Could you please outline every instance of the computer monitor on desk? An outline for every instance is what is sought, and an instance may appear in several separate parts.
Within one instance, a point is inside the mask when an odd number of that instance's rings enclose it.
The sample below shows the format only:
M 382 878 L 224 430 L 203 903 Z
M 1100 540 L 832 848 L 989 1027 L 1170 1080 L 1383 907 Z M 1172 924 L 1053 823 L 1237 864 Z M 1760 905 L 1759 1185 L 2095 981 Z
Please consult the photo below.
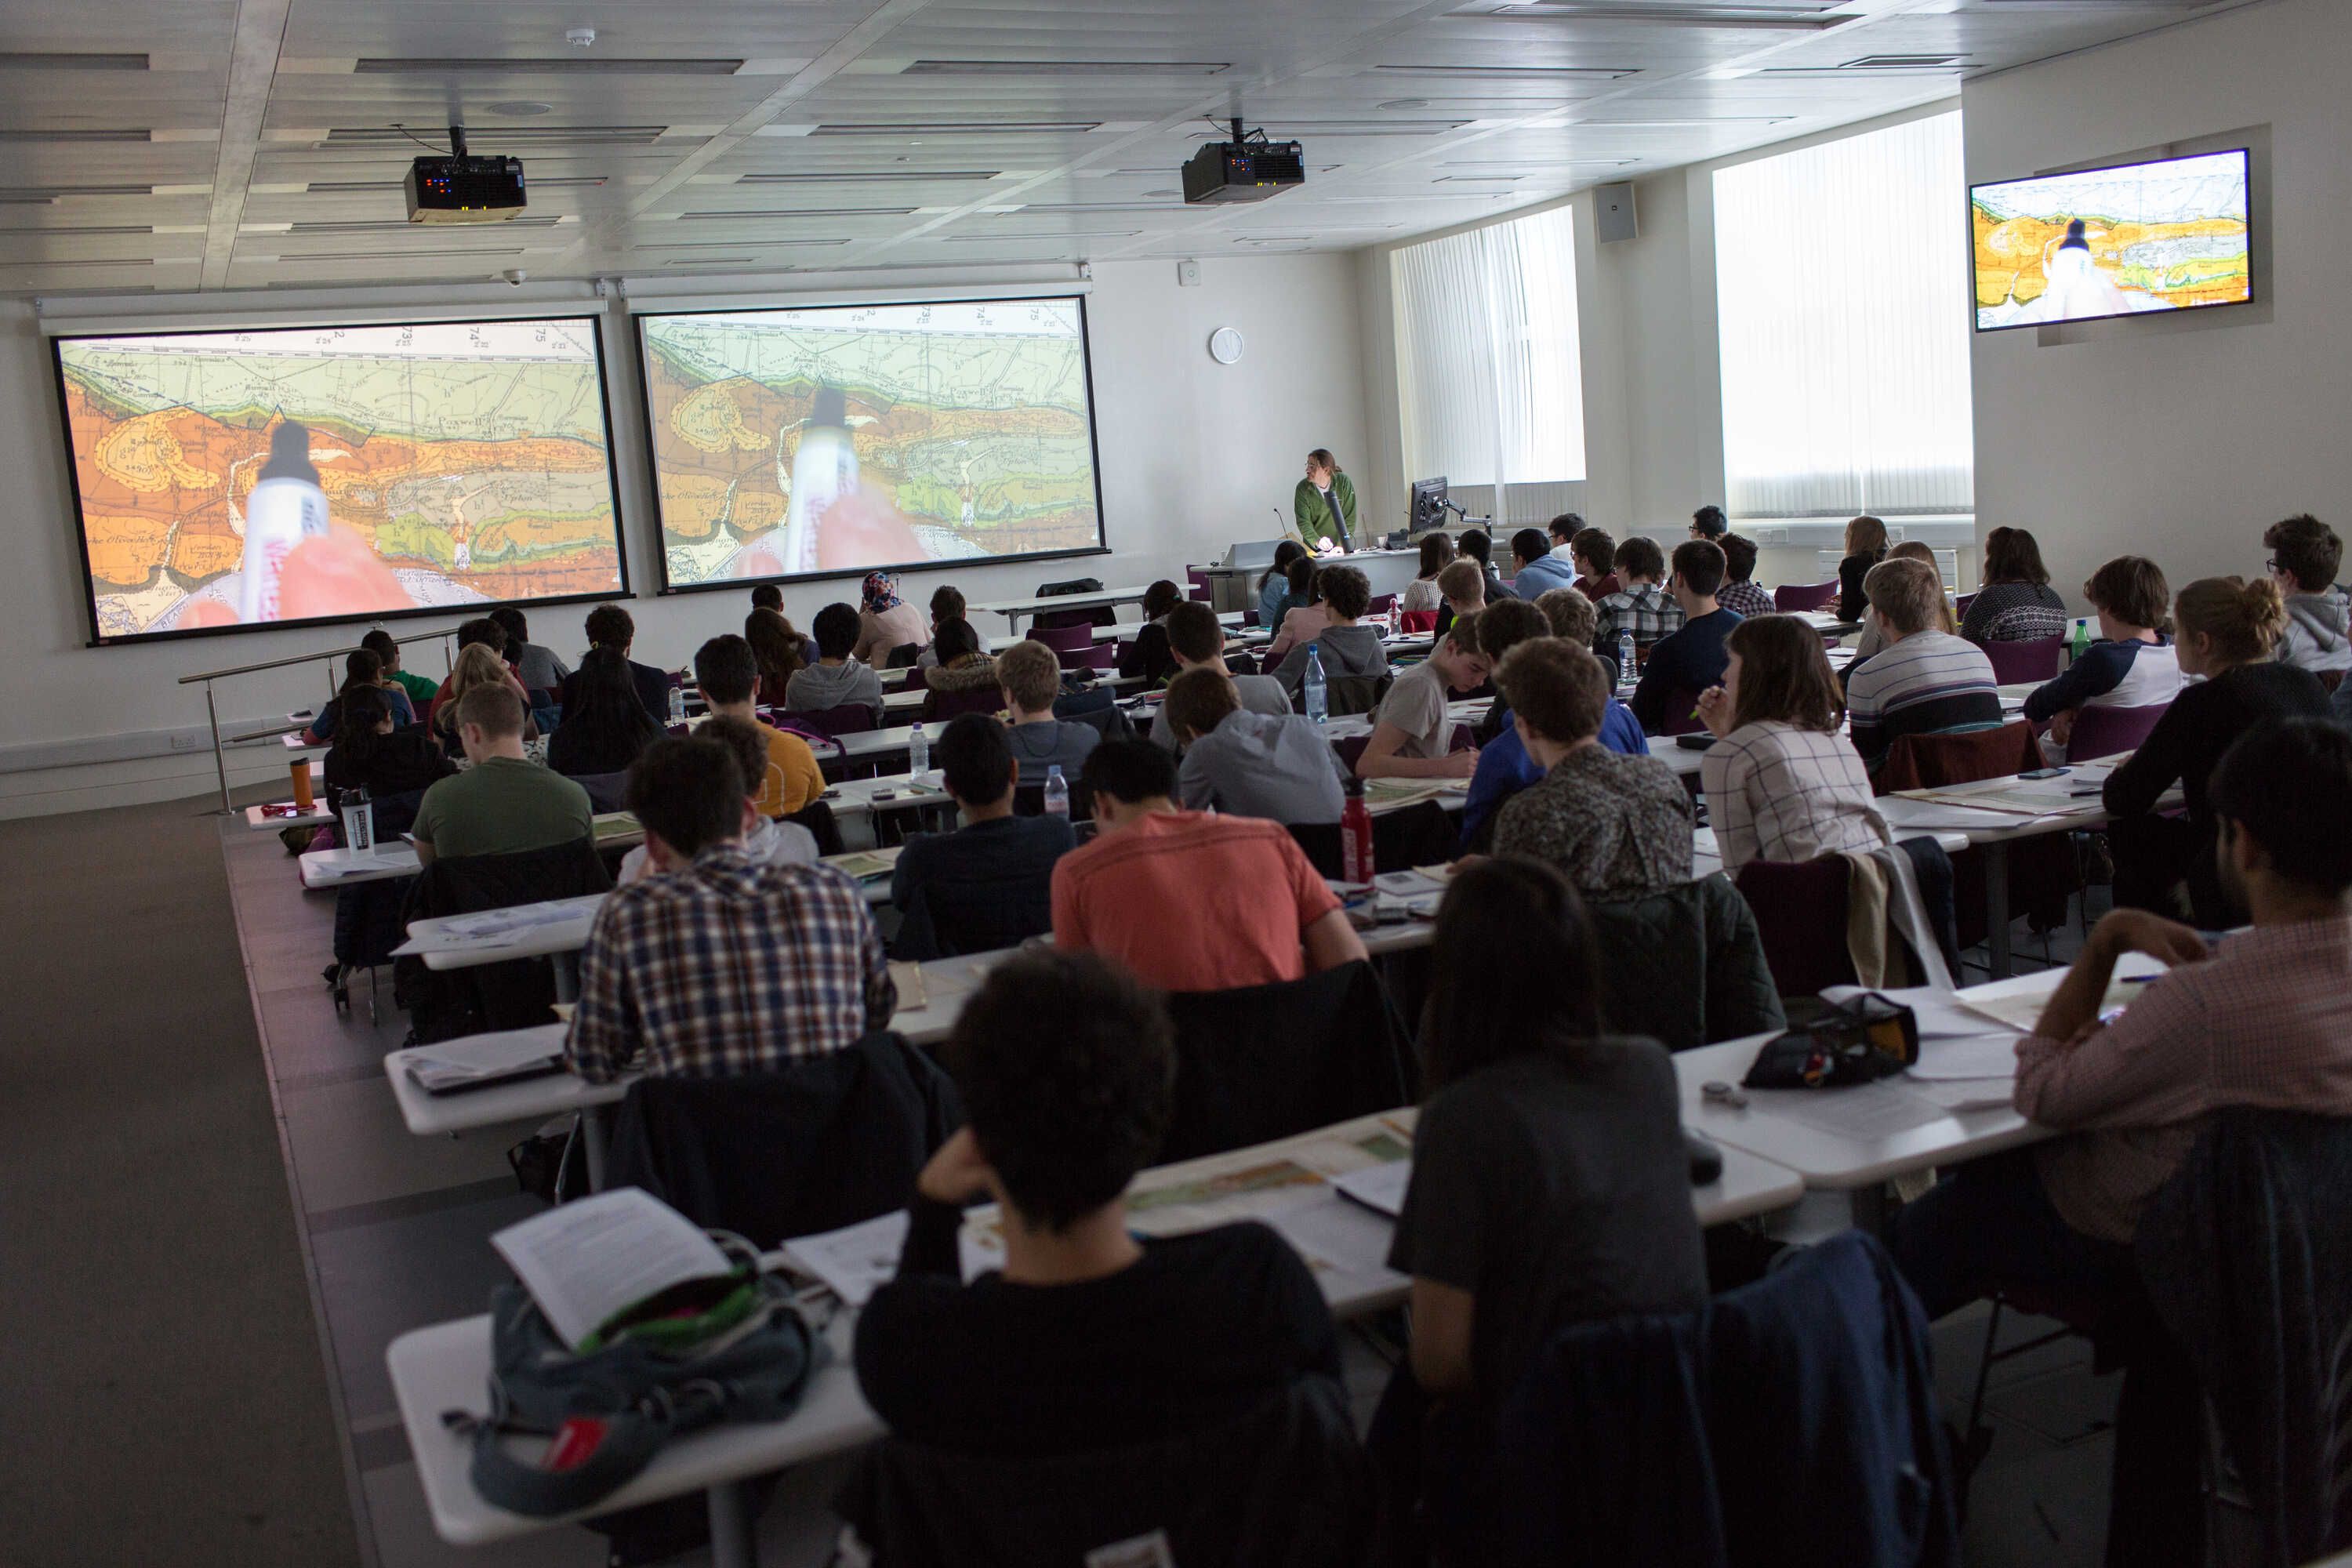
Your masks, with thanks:
M 1412 481 L 1411 487 L 1408 536 L 1417 536 L 1443 526 L 1448 500 L 1448 479 L 1443 477 Z

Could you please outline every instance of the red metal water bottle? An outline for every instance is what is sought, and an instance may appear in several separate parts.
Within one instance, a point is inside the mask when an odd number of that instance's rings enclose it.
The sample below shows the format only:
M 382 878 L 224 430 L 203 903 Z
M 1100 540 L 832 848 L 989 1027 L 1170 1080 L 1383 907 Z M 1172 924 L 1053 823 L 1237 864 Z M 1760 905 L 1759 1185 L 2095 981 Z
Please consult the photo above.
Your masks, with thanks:
M 1363 780 L 1351 774 L 1345 782 L 1346 798 L 1340 821 L 1340 831 L 1344 880 L 1352 884 L 1370 884 L 1375 873 L 1372 822 L 1365 797 Z

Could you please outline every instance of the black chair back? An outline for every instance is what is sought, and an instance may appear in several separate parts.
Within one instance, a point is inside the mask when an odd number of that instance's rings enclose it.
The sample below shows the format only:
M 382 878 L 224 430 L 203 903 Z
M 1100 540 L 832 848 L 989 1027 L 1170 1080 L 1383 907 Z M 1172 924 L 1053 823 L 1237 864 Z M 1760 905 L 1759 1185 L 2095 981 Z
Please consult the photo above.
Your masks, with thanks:
M 1371 714 L 1385 695 L 1392 678 L 1387 675 L 1375 677 L 1341 675 L 1328 678 L 1326 689 L 1328 713 L 1334 717 Z
M 510 854 L 436 858 L 411 883 L 400 923 L 608 891 L 614 885 L 591 838 L 562 845 Z M 411 1014 L 415 1041 L 423 1043 L 547 1023 L 554 998 L 552 969 L 544 959 L 530 958 L 441 972 L 427 970 L 419 957 L 407 956 L 394 963 L 394 1000 Z
M 1240 1148 L 1404 1105 L 1410 1097 L 1403 1052 L 1406 1035 L 1379 976 L 1369 963 L 1359 961 L 1294 982 L 1215 992 L 1171 994 L 1167 1001 L 1176 1034 L 1178 1063 L 1173 1115 L 1159 1157 L 1164 1163 Z
M 701 1226 L 732 1231 L 765 1248 L 789 1237 L 831 1230 L 901 1209 L 910 1201 L 922 1165 L 963 1120 L 960 1101 L 947 1075 L 898 1035 L 879 1031 L 836 1053 L 798 1061 L 783 1070 L 711 1079 L 647 1078 L 632 1085 L 616 1119 L 607 1169 L 607 1186 L 639 1185 Z
M 593 810 L 600 814 L 626 810 L 627 772 L 624 771 L 573 776 L 573 780 L 587 793 Z
M 821 799 L 812 802 L 799 812 L 788 815 L 781 820 L 804 827 L 815 838 L 820 857 L 845 853 L 846 846 L 830 804 Z
M 985 1449 L 947 1450 L 889 1438 L 866 1453 L 833 1503 L 876 1562 L 895 1568 L 956 1568 L 972 1564 L 1031 1564 L 1052 1568 L 1133 1563 L 1218 1564 L 1225 1568 L 1339 1568 L 1365 1562 L 1373 1514 L 1372 1477 L 1339 1387 L 1328 1378 L 1310 1375 L 1238 1420 L 1155 1443 L 1044 1456 L 1008 1455 Z
M 919 662 L 921 645 L 917 643 L 907 643 L 893 647 L 887 653 L 884 665 L 885 668 L 912 668 Z
M 1458 834 L 1454 819 L 1435 801 L 1423 801 L 1400 810 L 1373 816 L 1375 871 L 1383 873 L 1448 862 L 1454 858 Z M 1345 875 L 1340 829 L 1338 824 L 1290 824 L 1286 826 L 1319 873 L 1329 879 Z
M 1605 978 L 1602 1016 L 1612 1032 L 1652 1037 L 1675 1051 L 1786 1026 L 1786 1019 L 1752 910 L 1720 873 L 1631 900 L 1588 900 L 1586 908 L 1601 946 Z
M 1013 798 L 1014 815 L 1021 816 L 1040 816 L 1045 815 L 1045 784 L 1039 783 L 1015 784 Z M 1093 820 L 1091 789 L 1080 779 L 1069 776 L 1071 817 L 1073 823 Z

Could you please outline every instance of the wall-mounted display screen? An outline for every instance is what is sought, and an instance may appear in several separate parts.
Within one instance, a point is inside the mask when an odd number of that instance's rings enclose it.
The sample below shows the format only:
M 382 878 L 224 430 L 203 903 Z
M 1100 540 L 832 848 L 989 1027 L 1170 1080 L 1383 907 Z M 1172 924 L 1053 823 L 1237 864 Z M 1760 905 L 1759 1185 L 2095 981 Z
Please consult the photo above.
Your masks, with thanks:
M 1056 297 L 650 314 L 639 317 L 652 463 L 659 505 L 666 585 L 674 588 L 1066 553 L 1101 548 L 1103 537 L 1083 299 Z
M 1977 185 L 1971 188 L 1976 323 L 1979 331 L 2242 303 L 2252 298 L 2247 151 L 2232 151 Z
M 602 357 L 593 317 L 558 318 L 57 338 L 54 348 L 97 641 L 457 610 L 472 605 L 605 595 L 625 592 Z

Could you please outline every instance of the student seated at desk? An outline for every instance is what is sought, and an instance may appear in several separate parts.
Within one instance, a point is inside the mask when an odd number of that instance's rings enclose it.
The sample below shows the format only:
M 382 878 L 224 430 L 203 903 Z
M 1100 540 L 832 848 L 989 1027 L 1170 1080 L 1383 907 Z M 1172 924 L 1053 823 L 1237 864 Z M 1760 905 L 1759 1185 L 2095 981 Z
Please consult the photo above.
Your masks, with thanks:
M 1660 583 L 1667 569 L 1664 553 L 1654 541 L 1637 535 L 1618 545 L 1614 566 L 1623 586 L 1597 601 L 1593 652 L 1612 660 L 1618 658 L 1620 631 L 1633 633 L 1637 665 L 1647 658 L 1653 647 L 1682 626 L 1685 613 Z M 1620 671 L 1620 679 L 1632 678 L 1637 671 Z
M 2273 524 L 2264 531 L 2263 543 L 2271 550 L 2270 574 L 2282 593 L 2287 620 L 2276 658 L 2337 683 L 2352 667 L 2352 609 L 2335 584 L 2342 561 L 2342 543 L 2331 527 L 2306 513 Z
M 1726 875 L 1735 877 L 1748 861 L 1801 862 L 1848 851 L 1870 851 L 1892 840 L 1876 805 L 1867 769 L 1841 731 L 1845 707 L 1820 634 L 1794 616 L 1769 615 L 1740 621 L 1726 641 L 1727 659 L 1722 684 L 1701 695 L 1698 709 L 1709 731 L 1718 738 L 1701 760 L 1701 781 Z
M 464 754 L 458 730 L 458 708 L 465 696 L 482 687 L 500 687 L 511 692 L 525 708 L 522 738 L 525 742 L 538 740 L 540 731 L 528 710 L 528 696 L 490 645 L 477 642 L 464 647 L 429 710 L 428 733 L 452 758 Z
M 1620 591 L 1623 585 L 1614 569 L 1616 541 L 1607 531 L 1589 525 L 1577 532 L 1570 542 L 1570 557 L 1579 574 L 1568 586 L 1594 603 Z
M 1308 640 L 1293 647 L 1272 673 L 1296 702 L 1301 697 L 1309 646 L 1320 647 L 1320 663 L 1327 680 L 1343 677 L 1378 677 L 1388 672 L 1388 659 L 1379 629 L 1358 623 L 1370 605 L 1370 585 L 1362 572 L 1349 566 L 1328 566 L 1318 571 L 1316 581 L 1328 623 Z
M 694 657 L 697 683 L 712 716 L 738 718 L 753 726 L 767 742 L 768 759 L 756 795 L 761 815 L 772 817 L 789 816 L 801 811 L 823 795 L 825 784 L 811 746 L 800 736 L 771 727 L 759 720 L 753 700 L 757 680 L 757 664 L 749 644 L 740 637 L 723 635 L 707 641 Z
M 854 658 L 879 668 L 898 647 L 921 645 L 929 639 L 922 615 L 898 596 L 898 574 L 888 572 L 870 572 L 863 580 L 856 639 L 851 650 Z
M 938 657 L 935 663 L 919 672 L 925 691 L 920 718 L 925 722 L 938 722 L 942 700 L 948 697 L 980 692 L 992 699 L 998 695 L 999 682 L 992 658 L 981 649 L 979 637 L 968 621 L 958 616 L 938 626 L 930 650 Z
M 2055 678 L 2029 694 L 2022 712 L 2030 721 L 2048 724 L 2047 739 L 2063 759 L 2076 717 L 2084 707 L 2137 708 L 2168 705 L 2180 690 L 2180 671 L 2169 638 L 2158 629 L 2167 622 L 2170 595 L 2165 576 L 2154 562 L 2139 556 L 2122 556 L 2105 563 L 2084 584 L 2084 594 L 2096 613 L 2101 637 Z
M 1313 640 L 1330 622 L 1329 610 L 1323 598 L 1324 570 L 1313 556 L 1304 555 L 1294 559 L 1286 569 L 1289 586 L 1286 607 L 1265 652 L 1268 661 L 1278 660 L 1301 642 Z
M 385 700 L 396 728 L 407 729 L 419 722 L 404 688 L 383 677 L 379 655 L 363 647 L 347 655 L 345 680 L 336 698 L 322 705 L 303 732 L 303 739 L 310 744 L 330 744 L 339 733 L 338 714 L 343 699 L 354 690 L 376 690 Z
M 969 712 L 948 722 L 933 752 L 947 793 L 960 809 L 963 825 L 954 832 L 915 835 L 908 838 L 892 870 L 891 900 L 903 918 L 921 897 L 926 903 L 933 933 L 924 946 L 960 953 L 1010 947 L 1052 930 L 1051 880 L 1054 865 L 1076 844 L 1070 820 L 1057 816 L 1018 816 L 1013 814 L 1014 762 L 1003 723 L 991 716 Z M 902 958 L 936 957 L 940 952 L 900 951 Z
M 1576 576 L 1575 567 L 1565 552 L 1555 553 L 1552 539 L 1540 530 L 1527 528 L 1517 531 L 1510 541 L 1515 571 L 1509 581 L 1514 596 L 1531 600 L 1549 588 L 1571 585 Z
M 1101 738 L 1101 732 L 1087 723 L 1057 720 L 1054 715 L 1055 701 L 1061 694 L 1061 666 L 1055 651 L 1034 639 L 1024 639 L 1009 647 L 993 663 L 1010 721 L 1006 741 L 1019 767 L 1019 784 L 1044 784 L 1052 766 L 1061 765 L 1066 780 L 1075 783 L 1080 769 Z
M 1231 679 L 1244 710 L 1251 713 L 1281 717 L 1293 713 L 1293 708 L 1279 681 L 1265 674 L 1233 675 L 1223 656 L 1226 635 L 1214 612 L 1207 604 L 1187 601 L 1170 610 L 1167 624 L 1170 652 L 1180 671 L 1203 668 Z M 1170 725 L 1165 700 L 1157 707 L 1149 737 L 1152 742 L 1173 751 L 1179 747 Z
M 1171 1026 L 1160 1002 L 1114 966 L 1090 955 L 1039 952 L 1000 963 L 963 1008 L 943 1053 L 970 1118 L 920 1173 L 897 1279 L 877 1289 L 857 1319 L 854 1356 L 861 1393 L 896 1437 L 935 1447 L 992 1455 L 1043 1456 L 1149 1444 L 1234 1423 L 1301 1380 L 1339 1377 L 1338 1338 L 1319 1289 L 1296 1251 L 1264 1226 L 1245 1222 L 1159 1240 L 1131 1234 L 1121 1194 L 1156 1152 L 1171 1113 L 1175 1055 Z M 991 1200 L 1002 1205 L 1004 1268 L 963 1283 L 957 1243 L 963 1205 Z
M 1725 552 L 1726 577 L 1716 595 L 1719 605 L 1747 617 L 1774 613 L 1777 605 L 1770 593 L 1752 580 L 1759 552 L 1755 541 L 1733 532 L 1725 532 L 1714 541 Z
M 1922 541 L 1906 541 L 1885 551 L 1885 559 L 1910 560 L 1923 563 L 1935 573 L 1941 602 L 1933 629 L 1958 636 L 1958 622 L 1953 611 L 1953 599 L 1943 584 L 1934 550 Z M 1863 628 L 1854 643 L 1851 666 L 1871 658 L 1887 646 L 1884 625 L 1877 619 L 1868 616 L 1865 608 Z
M 2182 689 L 2137 751 L 2109 776 L 2102 793 L 2116 867 L 2114 891 L 2117 906 L 2178 913 L 2183 883 L 2192 916 L 2203 929 L 2223 929 L 2243 921 L 2216 870 L 2217 823 L 2209 784 L 2220 759 L 2243 733 L 2266 720 L 2327 714 L 2326 689 L 2312 672 L 2273 657 L 2287 619 L 2279 591 L 2273 582 L 2209 577 L 2182 588 L 2174 605 L 2177 668 L 2185 675 L 2205 678 Z M 2183 793 L 2186 818 L 2158 815 L 2158 803 L 2176 782 Z
M 920 670 L 928 670 L 943 662 L 938 642 L 940 630 L 950 621 L 964 621 L 969 628 L 966 598 L 962 592 L 952 585 L 943 584 L 933 592 L 929 605 L 932 640 L 919 652 L 916 667 Z M 989 639 L 973 630 L 974 646 L 982 655 L 992 652 Z
M 1479 753 L 1475 744 L 1458 752 L 1452 749 L 1454 723 L 1448 711 L 1451 700 L 1485 685 L 1491 670 L 1478 642 L 1479 616 L 1457 617 L 1447 632 L 1434 640 L 1429 657 L 1397 678 L 1374 712 L 1372 731 L 1354 766 L 1358 776 L 1368 779 L 1381 777 L 1466 778 L 1475 772 Z
M 548 743 L 547 766 L 571 778 L 624 773 L 649 745 L 663 736 L 664 727 L 646 712 L 635 691 L 628 660 L 617 649 L 593 647 L 583 659 L 579 679 L 572 683 L 572 696 Z
M 793 713 L 819 713 L 836 707 L 861 704 L 870 709 L 877 724 L 883 717 L 884 694 L 879 674 L 855 657 L 859 627 L 857 610 L 845 604 L 835 603 L 820 610 L 812 624 L 818 652 L 817 661 L 793 673 L 787 681 L 786 706 Z
M 2034 536 L 2024 529 L 1996 527 L 1986 535 L 1979 591 L 1974 595 L 1958 631 L 1960 636 L 1973 642 L 2045 640 L 2064 636 L 2067 628 L 2064 601 L 2052 587 Z
M 614 891 L 600 907 L 580 960 L 580 994 L 565 1044 L 565 1063 L 589 1083 L 608 1082 L 633 1069 L 697 1078 L 775 1070 L 798 1058 L 831 1054 L 887 1026 L 898 1001 L 878 932 L 858 884 L 831 867 L 757 860 L 743 842 L 744 800 L 751 792 L 730 746 L 700 738 L 663 739 L 630 772 L 628 806 L 646 829 L 646 850 L 656 874 Z
M 728 747 L 747 784 L 740 838 L 746 854 L 756 864 L 793 864 L 814 867 L 822 859 L 814 835 L 800 825 L 769 818 L 759 810 L 759 789 L 748 785 L 748 780 L 763 779 L 768 766 L 768 744 L 761 726 L 736 717 L 711 717 L 694 731 L 694 737 Z M 623 887 L 656 874 L 647 846 L 640 844 L 625 855 L 614 881 Z
M 341 789 L 366 788 L 372 800 L 424 789 L 457 770 L 420 728 L 397 726 L 389 700 L 402 696 L 398 689 L 383 690 L 372 686 L 348 688 L 337 705 L 337 728 L 324 763 L 324 779 L 331 787 Z
M 528 641 L 528 622 L 522 610 L 512 606 L 501 606 L 489 612 L 489 618 L 497 622 L 505 635 L 503 655 L 529 692 L 557 693 L 571 670 L 550 648 Z
M 485 616 L 462 622 L 456 632 L 457 652 L 449 676 L 445 679 L 424 711 L 423 720 L 436 735 L 446 740 L 455 738 L 444 709 L 454 704 L 471 682 L 459 679 L 469 650 L 481 647 L 490 656 L 487 664 L 478 654 L 473 661 L 477 672 L 494 668 L 505 676 L 529 706 L 531 699 L 503 657 L 505 633 L 498 623 Z
M 376 654 L 380 661 L 382 679 L 398 684 L 408 698 L 417 722 L 421 723 L 439 684 L 428 677 L 406 671 L 403 667 L 402 648 L 387 630 L 373 628 L 361 637 L 362 647 Z
M 1647 734 L 1660 734 L 1692 714 L 1675 708 L 1719 684 L 1726 663 L 1725 640 L 1743 617 L 1720 606 L 1716 596 L 1725 574 L 1725 552 L 1712 542 L 1693 540 L 1676 547 L 1672 559 L 1669 592 L 1680 613 L 1683 624 L 1653 646 L 1629 705 Z
M 1288 569 L 1293 563 L 1306 556 L 1306 550 L 1294 539 L 1285 539 L 1277 543 L 1269 569 L 1261 575 L 1256 586 L 1258 624 L 1270 633 L 1278 629 L 1286 613 L 1297 603 L 1292 596 Z
M 1992 666 L 1980 647 L 1939 629 L 1944 608 L 1940 579 L 1933 565 L 1906 559 L 1888 559 L 1871 568 L 1864 581 L 1870 620 L 1879 627 L 1885 643 L 1881 652 L 1848 667 L 1844 682 L 1852 743 L 1874 773 L 1899 737 L 2000 725 L 2004 718 Z
M 1883 520 L 1865 513 L 1851 519 L 1844 529 L 1838 574 L 1839 592 L 1832 607 L 1840 623 L 1858 623 L 1864 620 L 1869 603 L 1863 583 L 1870 570 L 1888 557 L 1888 533 Z
M 1481 742 L 1477 763 L 1463 806 L 1461 847 L 1465 853 L 1486 849 L 1494 813 L 1513 795 L 1542 780 L 1546 773 L 1528 753 L 1517 734 L 1508 701 L 1498 695 L 1477 731 L 1491 736 Z M 1478 616 L 1478 645 L 1491 670 L 1517 646 L 1550 636 L 1581 648 L 1591 638 L 1591 605 L 1572 589 L 1554 589 L 1531 605 L 1524 601 L 1506 600 Z M 1598 738 L 1601 747 L 1630 756 L 1647 755 L 1648 740 L 1628 710 L 1612 697 L 1607 703 Z M 1548 618 L 1543 599 L 1570 599 L 1582 617 L 1580 628 L 1569 633 L 1549 632 L 1557 623 Z M 1596 660 L 1606 669 L 1613 668 L 1609 660 Z
M 669 694 L 675 679 L 671 673 L 631 659 L 634 643 L 634 618 L 619 605 L 596 605 L 584 617 L 583 629 L 590 647 L 614 649 L 627 662 L 633 685 L 646 711 L 658 721 L 666 721 L 669 711 Z M 570 707 L 580 675 L 576 669 L 562 681 L 558 697 L 562 706 Z
M 2263 724 L 2231 746 L 2211 778 L 2220 877 L 2252 916 L 2252 931 L 2224 938 L 2210 953 L 2198 931 L 2139 910 L 2116 910 L 2101 920 L 2019 1052 L 2014 1108 L 2034 1122 L 2069 1134 L 2030 1150 L 1963 1165 L 1897 1216 L 1890 1237 L 1895 1258 L 1932 1320 L 2003 1285 L 2027 1286 L 2068 1300 L 2100 1300 L 2132 1288 L 2137 1278 L 2131 1245 L 2142 1210 L 2188 1154 L 2208 1113 L 2226 1106 L 2258 1106 L 2335 1117 L 2352 1116 L 2352 997 L 2343 981 L 2352 963 L 2352 844 L 2341 815 L 2352 789 L 2352 736 L 2323 719 L 2299 718 Z M 2131 951 L 2153 954 L 2174 967 L 2146 985 L 2111 1024 L 2100 1021 L 2116 960 Z
M 1441 569 L 1437 581 L 1441 597 L 1434 634 L 1444 635 L 1456 618 L 1476 615 L 1487 605 L 1487 581 L 1476 561 L 1458 559 Z
M 1654 1040 L 1603 1034 L 1598 1000 L 1603 988 L 1598 940 L 1575 891 L 1553 868 L 1523 859 L 1490 859 L 1465 868 L 1453 879 L 1438 911 L 1422 1044 L 1429 1090 L 1413 1140 L 1413 1168 L 1387 1262 L 1412 1279 L 1410 1358 L 1390 1381 L 1368 1442 L 1401 1501 L 1422 1496 L 1438 1544 L 1459 1539 L 1473 1521 L 1472 1490 L 1493 1445 L 1495 1415 L 1554 1331 L 1577 1322 L 1697 1308 L 1709 1293 L 1701 1236 L 1693 1206 L 1676 1078 L 1666 1050 Z
M 420 803 L 412 832 L 419 859 L 504 854 L 551 847 L 592 837 L 593 811 L 582 785 L 526 758 L 523 731 L 528 721 L 521 697 L 507 683 L 492 678 L 471 688 L 457 700 L 453 711 L 457 736 L 470 767 L 430 785 Z
M 1492 561 L 1492 540 L 1486 531 L 1474 528 L 1464 531 L 1456 542 L 1460 555 L 1469 558 L 1477 564 L 1484 577 L 1483 600 L 1489 604 L 1517 595 L 1499 575 Z
M 1186 599 L 1173 581 L 1162 579 L 1149 584 L 1141 606 L 1144 623 L 1135 637 L 1119 645 L 1117 667 L 1120 678 L 1142 679 L 1149 687 L 1159 687 L 1171 678 L 1178 667 L 1171 652 L 1166 622 L 1171 612 Z
M 1506 802 L 1497 814 L 1493 852 L 1498 855 L 1523 855 L 1554 865 L 1586 896 L 1622 900 L 1657 891 L 1691 879 L 1695 822 L 1689 795 L 1676 774 L 1659 758 L 1614 752 L 1598 742 L 1611 697 L 1600 660 L 1556 637 L 1523 642 L 1506 656 L 1496 673 L 1496 685 L 1510 707 L 1519 742 L 1546 776 Z
M 1180 811 L 1171 798 L 1178 783 L 1175 759 L 1146 741 L 1107 742 L 1090 755 L 1083 778 L 1091 794 L 1099 837 L 1059 861 L 1052 882 L 1055 943 L 1067 951 L 1098 951 L 1125 963 L 1149 984 L 1169 991 L 1213 991 L 1279 983 L 1365 958 L 1365 950 L 1331 890 L 1286 829 L 1272 821 Z
M 1415 579 L 1404 588 L 1397 607 L 1405 613 L 1423 613 L 1439 610 L 1444 601 L 1437 582 L 1438 574 L 1454 560 L 1456 552 L 1453 539 L 1442 531 L 1433 531 L 1423 536 L 1419 545 L 1419 559 Z
M 807 662 L 807 642 L 779 609 L 756 608 L 747 616 L 743 636 L 751 647 L 760 671 L 756 699 L 759 705 L 789 709 L 789 681 Z
M 1172 682 L 1161 710 L 1182 750 L 1177 797 L 1184 807 L 1294 825 L 1337 824 L 1346 801 L 1338 759 L 1322 729 L 1300 714 L 1264 715 L 1245 710 L 1232 678 L 1197 666 Z

